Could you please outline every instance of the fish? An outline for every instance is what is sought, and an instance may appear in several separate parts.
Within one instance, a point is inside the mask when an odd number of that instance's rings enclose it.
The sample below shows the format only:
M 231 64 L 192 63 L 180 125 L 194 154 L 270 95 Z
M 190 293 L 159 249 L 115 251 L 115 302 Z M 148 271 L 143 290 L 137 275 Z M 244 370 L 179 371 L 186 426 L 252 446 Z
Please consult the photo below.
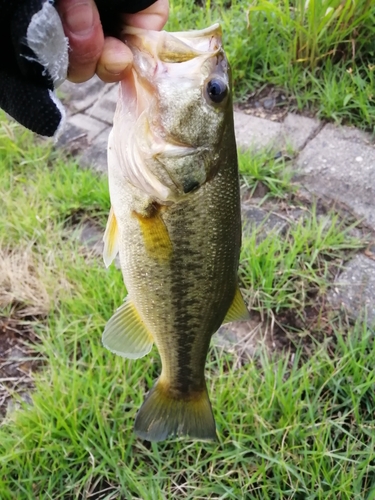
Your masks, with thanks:
M 222 43 L 222 32 L 219 23 L 205 29 L 185 32 L 159 32 L 130 27 L 125 27 L 123 39 L 133 53 L 132 73 L 120 83 L 119 96 L 108 144 L 108 173 L 111 208 L 104 236 L 104 263 L 109 267 L 118 253 L 127 294 L 123 303 L 105 325 L 102 341 L 107 349 L 125 358 L 137 359 L 149 353 L 155 343 L 161 359 L 161 374 L 147 395 L 135 418 L 134 431 L 139 438 L 150 441 L 158 441 L 182 436 L 201 441 L 217 439 L 216 426 L 205 380 L 205 366 L 211 338 L 224 322 L 248 319 L 249 314 L 239 288 L 238 273 L 241 242 L 241 220 L 238 164 L 233 119 L 232 87 L 230 68 Z

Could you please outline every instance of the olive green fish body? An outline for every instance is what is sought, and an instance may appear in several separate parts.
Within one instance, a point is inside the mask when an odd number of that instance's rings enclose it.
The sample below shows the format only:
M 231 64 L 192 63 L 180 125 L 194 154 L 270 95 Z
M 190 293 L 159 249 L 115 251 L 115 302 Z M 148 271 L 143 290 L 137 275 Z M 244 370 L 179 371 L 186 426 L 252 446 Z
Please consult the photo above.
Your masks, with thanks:
M 109 179 L 113 213 L 106 231 L 106 251 L 112 260 L 115 251 L 119 251 L 122 271 L 128 291 L 126 302 L 108 323 L 103 338 L 104 346 L 126 357 L 139 357 L 147 353 L 154 341 L 162 359 L 162 371 L 158 382 L 150 392 L 136 418 L 135 429 L 139 436 L 151 440 L 160 440 L 172 435 L 187 435 L 202 439 L 214 439 L 216 435 L 214 420 L 206 389 L 204 370 L 211 337 L 224 321 L 233 304 L 235 311 L 229 319 L 246 316 L 247 312 L 238 291 L 237 273 L 241 240 L 240 202 L 237 159 L 231 99 L 231 95 L 225 96 L 225 109 L 202 104 L 202 88 L 198 93 L 192 84 L 191 100 L 173 107 L 178 116 L 181 107 L 185 105 L 185 116 L 199 127 L 212 123 L 213 137 L 201 138 L 191 126 L 179 118 L 181 131 L 178 138 L 173 133 L 172 148 L 177 144 L 177 153 L 167 145 L 160 155 L 158 151 L 152 156 L 143 141 L 135 154 L 128 145 L 126 154 L 136 156 L 142 149 L 146 164 L 151 166 L 142 181 L 118 167 L 122 152 L 122 142 L 113 138 L 109 146 Z M 221 51 L 217 56 L 211 54 L 207 77 L 201 81 L 216 82 L 222 72 L 227 78 L 227 66 L 222 63 L 223 56 Z M 164 126 L 150 137 L 157 143 L 165 129 L 175 131 L 176 117 L 169 118 L 163 112 Z M 146 126 L 138 116 L 137 125 L 148 134 L 148 127 L 157 122 L 151 111 L 155 104 L 151 99 Z M 159 111 L 163 106 L 163 88 L 159 93 Z M 186 157 L 180 156 L 178 148 L 186 149 Z M 114 250 L 108 250 L 111 241 L 115 241 Z M 124 114 L 124 106 L 120 104 L 120 112 Z M 194 54 L 191 58 L 204 57 Z
M 239 207 L 238 181 L 235 170 L 236 160 L 235 149 L 230 156 L 230 161 L 223 162 L 217 175 L 185 200 L 166 207 L 154 206 L 155 213 L 150 215 L 150 225 L 155 217 L 160 217 L 171 244 L 170 255 L 163 255 L 163 249 L 158 248 L 157 242 L 153 245 L 145 245 L 145 236 L 143 232 L 147 230 L 147 224 L 129 210 L 130 216 L 122 229 L 122 243 L 119 248 L 124 276 L 132 301 L 154 338 L 162 359 L 163 368 L 162 377 L 168 379 L 172 390 L 182 394 L 204 388 L 204 366 L 211 336 L 221 325 L 234 297 L 237 285 L 237 265 L 239 256 L 241 227 Z

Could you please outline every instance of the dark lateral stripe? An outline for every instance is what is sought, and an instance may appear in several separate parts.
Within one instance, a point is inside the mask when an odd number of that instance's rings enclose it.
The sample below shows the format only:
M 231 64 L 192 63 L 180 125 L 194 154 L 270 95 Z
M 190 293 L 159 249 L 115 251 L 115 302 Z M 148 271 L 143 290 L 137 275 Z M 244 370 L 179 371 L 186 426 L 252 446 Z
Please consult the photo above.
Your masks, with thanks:
M 200 298 L 195 297 L 194 285 L 202 271 L 203 264 L 201 251 L 197 246 L 193 225 L 195 217 L 190 205 L 189 210 L 182 210 L 179 214 L 179 239 L 178 243 L 179 249 L 175 254 L 172 265 L 172 272 L 173 280 L 171 290 L 171 294 L 175 313 L 174 330 L 178 334 L 177 357 L 177 372 L 175 376 L 175 383 L 179 391 L 184 394 L 201 389 L 204 384 L 204 366 L 209 342 L 203 338 L 205 332 L 201 330 L 201 336 L 199 331 L 202 327 L 200 319 L 195 317 L 191 312 L 196 302 Z M 197 359 L 193 359 L 194 351 L 197 355 L 196 343 L 201 344 L 201 356 Z M 187 276 L 187 279 L 181 282 L 181 276 Z

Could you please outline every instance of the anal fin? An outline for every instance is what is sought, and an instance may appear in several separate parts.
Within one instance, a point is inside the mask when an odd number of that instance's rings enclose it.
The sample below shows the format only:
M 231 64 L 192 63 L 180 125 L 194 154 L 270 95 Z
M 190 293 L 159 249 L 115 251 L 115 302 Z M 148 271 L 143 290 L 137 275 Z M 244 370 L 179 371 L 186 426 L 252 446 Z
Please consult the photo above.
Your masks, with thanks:
M 222 324 L 233 322 L 231 321 L 244 321 L 250 319 L 250 315 L 238 286 L 237 287 L 234 298 L 230 307 L 226 314 Z
M 124 304 L 120 306 L 107 323 L 104 330 L 102 338 L 103 345 L 112 352 L 126 358 L 135 359 L 142 357 L 149 353 L 153 344 L 153 338 L 142 321 L 139 315 L 130 299 L 126 298 Z

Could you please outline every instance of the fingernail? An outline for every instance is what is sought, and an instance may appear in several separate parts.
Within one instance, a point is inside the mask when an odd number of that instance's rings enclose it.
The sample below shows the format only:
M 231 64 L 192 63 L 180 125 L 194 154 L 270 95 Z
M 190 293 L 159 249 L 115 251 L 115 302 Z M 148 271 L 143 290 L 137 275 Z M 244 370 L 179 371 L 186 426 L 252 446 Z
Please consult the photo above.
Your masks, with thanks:
M 82 36 L 87 35 L 93 30 L 93 26 L 94 16 L 93 10 L 90 4 L 86 2 L 82 2 L 75 5 L 66 11 L 65 16 L 65 21 L 70 31 L 76 35 Z
M 129 64 L 117 63 L 109 63 L 104 66 L 105 70 L 109 73 L 113 75 L 119 75 L 129 68 L 130 65 Z

